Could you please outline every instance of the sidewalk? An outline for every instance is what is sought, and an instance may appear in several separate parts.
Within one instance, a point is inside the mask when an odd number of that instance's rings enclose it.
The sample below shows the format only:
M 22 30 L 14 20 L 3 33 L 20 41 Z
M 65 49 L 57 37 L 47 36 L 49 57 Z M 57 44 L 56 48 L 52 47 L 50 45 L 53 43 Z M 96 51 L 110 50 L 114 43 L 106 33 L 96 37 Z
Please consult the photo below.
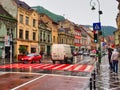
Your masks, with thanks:
M 106 54 L 103 58 L 102 56 L 102 61 L 100 67 L 100 71 L 97 73 L 96 71 L 96 81 L 95 79 L 96 83 L 96 90 L 120 90 L 120 60 L 119 63 L 119 71 L 118 76 L 111 73 L 109 67 L 108 57 Z

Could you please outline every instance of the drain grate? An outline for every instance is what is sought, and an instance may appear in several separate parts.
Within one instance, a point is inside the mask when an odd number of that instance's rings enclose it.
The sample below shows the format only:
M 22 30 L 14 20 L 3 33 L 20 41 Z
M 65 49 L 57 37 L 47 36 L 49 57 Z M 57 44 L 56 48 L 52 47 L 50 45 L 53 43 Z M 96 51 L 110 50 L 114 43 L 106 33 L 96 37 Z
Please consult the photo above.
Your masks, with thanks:
M 32 76 L 21 76 L 20 78 L 25 79 L 29 79 L 34 77 Z

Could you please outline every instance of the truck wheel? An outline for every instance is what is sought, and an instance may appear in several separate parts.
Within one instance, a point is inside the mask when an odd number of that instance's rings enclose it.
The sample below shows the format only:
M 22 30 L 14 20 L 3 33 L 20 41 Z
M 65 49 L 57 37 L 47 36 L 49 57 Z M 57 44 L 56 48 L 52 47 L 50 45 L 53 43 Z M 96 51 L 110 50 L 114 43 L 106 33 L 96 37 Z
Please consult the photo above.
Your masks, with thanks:
M 67 60 L 69 59 L 66 57 L 64 59 L 65 64 L 69 63 L 68 62 Z
M 55 64 L 55 60 L 52 60 L 53 64 Z
M 63 64 L 63 60 L 60 60 L 60 64 Z
M 41 59 L 40 58 L 39 63 L 41 63 Z
M 36 61 L 32 60 L 31 64 L 32 64 Z
M 24 64 L 28 64 L 28 61 L 23 61 Z
M 71 64 L 73 64 L 73 56 L 71 59 Z

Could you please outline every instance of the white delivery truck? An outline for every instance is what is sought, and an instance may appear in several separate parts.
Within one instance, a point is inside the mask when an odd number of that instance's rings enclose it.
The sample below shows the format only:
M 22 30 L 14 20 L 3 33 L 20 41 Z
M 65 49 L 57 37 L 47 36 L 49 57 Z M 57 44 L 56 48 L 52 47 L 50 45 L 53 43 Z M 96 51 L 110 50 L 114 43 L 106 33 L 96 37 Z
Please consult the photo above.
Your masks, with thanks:
M 73 63 L 73 55 L 72 54 L 70 45 L 64 44 L 54 44 L 52 45 L 51 54 L 51 60 L 53 61 L 54 65 L 56 61 L 60 61 L 60 63 Z

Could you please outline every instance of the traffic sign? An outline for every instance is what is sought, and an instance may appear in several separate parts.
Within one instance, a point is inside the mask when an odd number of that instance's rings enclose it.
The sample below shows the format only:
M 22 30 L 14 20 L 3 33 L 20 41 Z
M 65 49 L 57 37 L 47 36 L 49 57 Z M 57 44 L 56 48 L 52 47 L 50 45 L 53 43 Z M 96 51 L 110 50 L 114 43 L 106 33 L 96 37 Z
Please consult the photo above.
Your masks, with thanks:
M 93 30 L 101 30 L 101 23 L 100 22 L 98 23 L 93 23 Z

